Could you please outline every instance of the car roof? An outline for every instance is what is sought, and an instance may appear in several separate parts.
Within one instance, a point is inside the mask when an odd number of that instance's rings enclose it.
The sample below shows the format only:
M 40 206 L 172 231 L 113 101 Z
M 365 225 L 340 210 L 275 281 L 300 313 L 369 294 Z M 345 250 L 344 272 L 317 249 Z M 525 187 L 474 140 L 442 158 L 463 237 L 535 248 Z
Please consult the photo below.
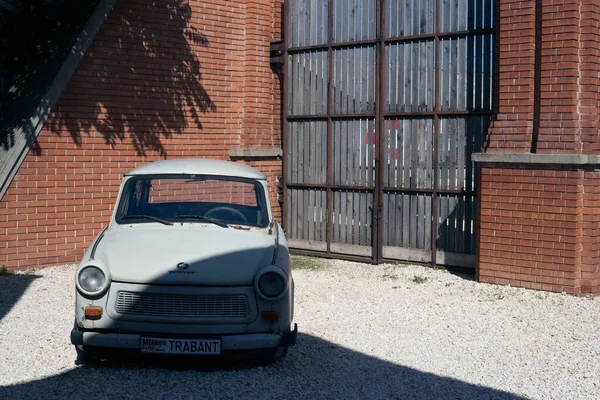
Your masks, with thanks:
M 189 174 L 240 177 L 261 180 L 266 180 L 265 174 L 254 168 L 244 164 L 221 160 L 207 159 L 173 159 L 171 160 L 165 160 L 149 163 L 134 169 L 125 173 L 125 176 L 154 175 L 161 174 Z

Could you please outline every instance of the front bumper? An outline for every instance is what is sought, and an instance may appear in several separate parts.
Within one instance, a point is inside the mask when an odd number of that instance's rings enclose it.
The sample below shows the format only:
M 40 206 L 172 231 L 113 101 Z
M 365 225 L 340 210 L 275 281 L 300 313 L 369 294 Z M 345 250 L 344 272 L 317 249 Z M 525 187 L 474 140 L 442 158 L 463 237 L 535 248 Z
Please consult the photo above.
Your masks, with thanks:
M 280 334 L 273 334 L 259 333 L 221 336 L 221 349 L 225 351 L 252 350 L 276 348 L 280 346 L 292 346 L 296 343 L 297 331 L 297 325 L 294 323 L 294 329 Z M 80 346 L 110 348 L 125 349 L 139 349 L 142 335 L 138 334 L 124 333 L 111 333 L 95 331 L 83 331 L 75 327 L 71 333 L 71 344 Z M 149 334 L 143 336 L 158 337 L 165 336 L 160 334 Z

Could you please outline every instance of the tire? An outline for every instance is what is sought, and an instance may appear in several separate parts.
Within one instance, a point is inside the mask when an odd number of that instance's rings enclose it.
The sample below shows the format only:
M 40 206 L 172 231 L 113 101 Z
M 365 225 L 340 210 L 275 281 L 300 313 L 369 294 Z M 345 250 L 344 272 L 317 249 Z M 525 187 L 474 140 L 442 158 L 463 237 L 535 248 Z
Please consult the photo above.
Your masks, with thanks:
M 92 361 L 95 359 L 90 352 L 84 349 L 83 346 L 75 345 L 75 348 L 77 356 L 75 364 L 79 365 L 86 364 Z
M 262 360 L 264 364 L 268 365 L 273 364 L 282 360 L 286 357 L 289 350 L 289 346 L 280 346 L 268 353 Z
M 88 363 L 94 360 L 95 358 L 91 353 L 91 351 L 84 349 L 84 347 L 80 345 L 75 345 L 76 355 L 77 355 L 75 363 L 76 365 L 80 365 Z M 76 321 L 74 321 L 74 329 L 78 329 Z

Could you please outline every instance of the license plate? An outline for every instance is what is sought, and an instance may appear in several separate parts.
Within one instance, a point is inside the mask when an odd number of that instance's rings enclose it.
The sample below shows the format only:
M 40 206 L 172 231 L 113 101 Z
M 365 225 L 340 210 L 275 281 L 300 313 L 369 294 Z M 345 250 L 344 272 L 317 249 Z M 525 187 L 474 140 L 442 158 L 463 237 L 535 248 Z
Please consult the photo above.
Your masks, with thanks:
M 157 338 L 141 337 L 141 352 L 148 353 L 175 354 L 186 354 L 209 355 L 219 355 L 221 351 L 220 344 L 222 343 L 217 339 L 184 339 L 162 338 Z

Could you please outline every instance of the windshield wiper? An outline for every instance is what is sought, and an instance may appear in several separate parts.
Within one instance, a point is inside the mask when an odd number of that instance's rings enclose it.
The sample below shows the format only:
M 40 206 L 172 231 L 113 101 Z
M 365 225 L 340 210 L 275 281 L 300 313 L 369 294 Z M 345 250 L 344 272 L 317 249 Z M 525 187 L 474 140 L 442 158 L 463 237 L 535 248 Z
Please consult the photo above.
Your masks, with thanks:
M 208 217 L 197 215 L 178 215 L 174 218 L 181 219 L 194 219 L 205 222 L 209 222 L 225 228 L 226 228 L 230 227 L 225 223 L 219 220 L 218 220 Z
M 165 225 L 173 225 L 173 222 L 167 221 L 153 216 L 147 215 L 128 215 L 121 218 L 122 220 L 131 219 L 146 219 L 161 223 Z

